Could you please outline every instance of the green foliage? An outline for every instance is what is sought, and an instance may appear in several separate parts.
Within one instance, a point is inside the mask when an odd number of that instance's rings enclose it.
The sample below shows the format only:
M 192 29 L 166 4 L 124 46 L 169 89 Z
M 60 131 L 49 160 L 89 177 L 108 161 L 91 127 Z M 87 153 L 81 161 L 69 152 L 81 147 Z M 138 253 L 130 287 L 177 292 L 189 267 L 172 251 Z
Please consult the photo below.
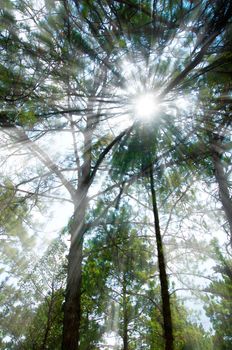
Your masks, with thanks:
M 33 318 L 28 328 L 27 324 L 27 330 L 25 334 L 25 339 L 20 345 L 19 349 L 29 349 L 40 350 L 43 345 L 47 349 L 52 350 L 56 349 L 57 350 L 61 348 L 60 346 L 62 338 L 62 332 L 63 312 L 62 307 L 64 300 L 64 292 L 62 289 L 51 293 L 47 295 L 45 299 L 37 308 L 34 312 Z
M 152 155 L 155 155 L 157 148 L 158 132 L 155 125 L 149 125 L 149 132 L 141 123 L 137 123 L 131 135 L 126 135 L 120 144 L 117 150 L 114 154 L 112 161 L 112 166 L 113 170 L 112 173 L 115 178 L 128 175 L 136 172 L 140 172 L 145 174 L 149 167 L 152 161 Z
M 37 120 L 37 119 L 33 111 L 27 111 L 25 112 L 20 112 L 18 119 L 21 126 L 22 125 L 27 125 L 31 127 L 34 125 Z
M 97 320 L 101 319 L 104 312 L 109 295 L 106 289 L 106 279 L 108 278 L 110 271 L 110 263 L 101 256 L 101 252 L 95 244 L 90 241 L 88 246 L 85 251 L 87 257 L 83 267 L 82 284 L 83 293 L 82 294 L 82 310 L 81 333 L 80 349 L 84 350 L 88 348 L 95 349 L 104 331 L 104 326 Z
M 27 252 L 29 252 L 35 241 L 34 242 L 33 236 L 29 236 L 26 230 L 24 223 L 29 217 L 29 209 L 23 197 L 17 196 L 14 186 L 9 180 L 5 180 L 0 187 L 0 200 L 1 204 L 0 209 L 0 231 L 1 243 L 0 254 L 3 264 L 3 269 L 11 273 L 25 269 L 26 265 L 26 259 L 25 259 Z
M 23 337 L 25 331 L 30 323 L 32 322 L 34 314 L 31 309 L 30 300 L 25 293 L 12 285 L 8 285 L 7 281 L 2 281 L 1 284 L 0 307 L 0 326 L 1 330 L 0 337 L 1 350 L 16 349 L 19 345 Z
M 19 265 L 17 270 L 13 271 L 12 275 L 17 282 L 17 286 L 14 286 L 14 281 L 8 280 L 3 281 L 1 287 L 3 293 L 0 302 L 1 325 L 2 333 L 1 335 L 2 345 L 1 349 L 13 349 L 18 350 L 35 349 L 39 350 L 43 347 L 50 349 L 60 349 L 62 334 L 63 311 L 64 293 L 63 286 L 65 279 L 65 270 L 64 266 L 66 246 L 61 240 L 55 240 L 37 263 L 35 260 L 35 254 L 30 250 L 24 258 L 24 269 Z M 33 259 L 29 256 L 33 253 Z
M 205 299 L 205 308 L 206 312 L 210 319 L 212 323 L 215 333 L 213 337 L 213 349 L 222 350 L 227 350 L 231 349 L 232 343 L 231 331 L 232 319 L 232 263 L 230 258 L 225 258 L 217 247 L 216 249 L 217 264 L 215 268 L 215 272 L 218 276 L 215 281 L 211 283 L 207 289 L 208 295 Z

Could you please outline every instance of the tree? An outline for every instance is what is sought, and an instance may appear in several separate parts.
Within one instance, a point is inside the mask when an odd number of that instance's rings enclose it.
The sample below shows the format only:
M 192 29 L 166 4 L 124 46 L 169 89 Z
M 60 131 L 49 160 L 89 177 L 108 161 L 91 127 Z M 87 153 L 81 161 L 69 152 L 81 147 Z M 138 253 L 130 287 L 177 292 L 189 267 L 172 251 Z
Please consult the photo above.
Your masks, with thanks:
M 0 251 L 3 271 L 10 276 L 15 274 L 21 270 L 23 271 L 26 267 L 27 261 L 25 258 L 27 252 L 29 252 L 35 241 L 32 236 L 29 235 L 26 228 L 26 221 L 28 220 L 29 210 L 24 198 L 16 194 L 16 189 L 12 182 L 6 179 L 2 181 L 0 188 L 0 199 L 1 203 L 0 212 L 0 231 L 1 247 Z
M 122 349 L 162 349 L 164 345 L 164 339 L 162 335 L 162 305 L 159 282 L 157 271 L 158 267 L 154 257 L 155 253 L 153 246 L 149 240 L 147 229 L 145 225 L 146 219 L 139 216 L 135 209 L 124 202 L 126 197 L 125 193 L 116 209 L 111 209 L 107 214 L 98 224 L 94 237 L 86 241 L 85 260 L 83 268 L 83 283 L 82 302 L 84 310 L 82 321 L 84 326 L 81 330 L 81 337 L 84 341 L 80 346 L 84 348 L 94 346 L 94 339 L 96 348 L 102 348 L 102 336 L 106 337 L 113 331 L 122 339 Z M 200 326 L 189 321 L 187 311 L 177 297 L 173 294 L 172 299 L 173 330 L 175 337 L 175 347 L 179 349 L 199 347 L 203 349 L 210 349 L 210 339 Z M 131 221 L 131 216 L 137 218 L 136 222 Z M 92 327 L 97 325 L 98 333 Z M 103 206 L 99 203 L 98 211 Z M 87 323 L 85 328 L 85 319 L 87 315 Z M 99 338 L 94 338 L 97 333 Z M 97 318 L 98 324 L 94 323 Z
M 54 348 L 54 343 L 59 349 L 62 337 L 62 324 L 63 318 L 62 305 L 64 298 L 64 291 L 63 287 L 65 283 L 64 261 L 66 248 L 61 238 L 53 242 L 45 253 L 40 257 L 36 257 L 35 252 L 31 249 L 27 255 L 26 267 L 23 270 L 20 265 L 17 270 L 11 276 L 12 281 L 3 281 L 1 287 L 3 294 L 1 302 L 1 323 L 3 343 L 2 349 L 25 349 L 29 348 L 38 349 Z
M 92 153 L 93 133 L 99 122 L 99 113 L 95 114 L 95 110 L 99 103 L 97 99 L 101 99 L 101 92 L 95 97 L 96 92 L 99 88 L 99 80 L 106 75 L 93 65 L 91 71 L 95 76 L 95 85 L 91 87 L 89 76 L 85 79 L 86 86 L 77 88 L 81 91 L 76 93 L 76 87 L 79 77 L 82 79 L 83 70 L 78 71 L 83 64 L 83 59 L 89 60 L 86 55 L 90 54 L 90 62 L 95 60 L 95 53 L 88 45 L 85 40 L 75 28 L 75 24 L 70 25 L 68 12 L 66 3 L 57 6 L 58 15 L 54 18 L 48 15 L 46 25 L 39 28 L 40 33 L 31 34 L 33 38 L 37 40 L 29 51 L 27 46 L 31 44 L 31 38 L 20 42 L 24 50 L 24 60 L 28 59 L 35 74 L 34 84 L 36 85 L 42 76 L 46 83 L 39 86 L 39 93 L 29 95 L 29 100 L 23 100 L 26 111 L 23 115 L 25 120 L 18 118 L 18 114 L 11 119 L 12 111 L 4 111 L 4 117 L 1 121 L 1 126 L 6 128 L 18 126 L 11 131 L 11 137 L 18 141 L 26 141 L 29 151 L 34 155 L 47 167 L 48 175 L 56 176 L 69 193 L 74 204 L 74 215 L 71 227 L 71 244 L 69 257 L 67 289 L 64 316 L 64 348 L 76 348 L 78 343 L 78 333 L 81 315 L 80 304 L 82 251 L 83 237 L 85 231 L 84 220 L 88 200 L 87 195 L 89 188 L 93 181 L 96 171 L 107 153 L 111 150 L 115 141 L 108 145 L 105 151 L 100 154 L 98 162 L 92 166 Z M 51 116 L 50 121 L 55 121 L 55 127 L 59 127 L 53 116 L 60 115 L 64 117 L 71 128 L 74 152 L 71 164 L 76 175 L 76 181 L 75 185 L 64 177 L 62 170 L 41 148 L 29 138 L 27 132 L 28 110 L 29 106 L 32 106 L 33 112 L 36 116 L 36 124 L 46 128 L 46 116 Z M 78 153 L 76 135 L 77 130 L 84 136 L 82 157 Z M 39 46 L 43 53 L 45 47 L 49 53 L 43 57 L 35 54 Z M 67 96 L 67 108 L 63 110 L 58 102 L 62 96 L 64 102 Z M 81 52 L 80 59 L 75 63 L 72 58 L 79 55 L 79 48 Z M 50 82 L 55 83 L 59 80 L 59 88 L 55 89 Z M 20 7 L 22 17 L 26 15 L 24 6 Z M 65 23 L 65 36 L 61 31 L 61 24 Z M 57 67 L 50 66 L 51 59 L 57 62 Z M 44 106 L 49 97 L 48 110 L 44 111 Z M 77 113 L 82 113 L 80 128 Z M 45 125 L 40 124 L 45 115 Z M 43 95 L 50 89 L 50 96 Z M 10 105 L 11 109 L 19 107 L 16 105 Z M 76 98 L 76 94 L 81 94 L 80 98 Z M 82 106 L 85 115 L 80 111 Z M 84 103 L 81 99 L 84 93 Z M 87 87 L 88 95 L 84 92 Z M 57 47 L 61 46 L 61 52 Z M 71 65 L 74 68 L 70 71 Z M 90 71 L 87 67 L 88 75 Z M 75 104 L 75 108 L 70 106 Z
M 28 265 L 28 257 L 35 242 L 34 237 L 28 233 L 26 224 L 29 219 L 29 208 L 24 198 L 18 195 L 12 182 L 6 179 L 2 179 L 0 187 L 0 234 L 1 246 L 0 250 L 1 264 L 1 283 L 0 287 L 1 291 L 0 306 L 1 322 L 1 343 L 2 349 L 9 349 L 13 348 L 13 344 L 17 344 L 20 340 L 22 336 L 22 327 L 26 325 L 32 319 L 32 314 L 29 307 L 30 301 L 26 298 L 24 293 L 16 286 L 16 281 L 19 281 L 26 273 Z M 9 341 L 5 340 L 9 337 Z
M 211 283 L 207 289 L 208 294 L 205 298 L 205 307 L 207 315 L 209 316 L 213 326 L 215 333 L 213 337 L 213 349 L 230 349 L 232 344 L 231 331 L 231 310 L 232 306 L 231 302 L 232 298 L 232 272 L 231 261 L 230 257 L 226 258 L 223 255 L 220 251 L 216 245 L 216 256 L 218 260 L 216 265 L 214 269 L 217 275 L 217 279 Z
M 145 294 L 141 292 L 147 285 L 147 274 L 152 274 L 155 268 L 152 261 L 153 251 L 152 246 L 142 240 L 133 224 L 130 224 L 130 217 L 133 211 L 131 207 L 127 204 L 122 202 L 117 208 L 110 211 L 107 216 L 98 229 L 97 235 L 93 240 L 94 247 L 90 258 L 96 249 L 97 254 L 96 258 L 99 265 L 108 264 L 109 273 L 105 282 L 105 287 L 108 292 L 108 301 L 111 305 L 112 313 L 118 313 L 118 317 L 111 319 L 111 314 L 105 315 L 106 321 L 106 332 L 116 331 L 122 340 L 124 350 L 133 349 L 144 341 L 138 321 L 141 319 L 148 301 Z M 118 329 L 115 328 L 114 322 L 118 323 Z

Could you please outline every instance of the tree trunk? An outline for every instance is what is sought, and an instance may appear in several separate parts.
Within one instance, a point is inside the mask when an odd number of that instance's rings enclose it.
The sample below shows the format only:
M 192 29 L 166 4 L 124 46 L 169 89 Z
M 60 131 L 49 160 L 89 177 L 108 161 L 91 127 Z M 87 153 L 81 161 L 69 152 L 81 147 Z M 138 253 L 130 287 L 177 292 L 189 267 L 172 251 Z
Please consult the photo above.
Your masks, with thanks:
M 164 324 L 163 325 L 165 344 L 165 350 L 174 350 L 174 342 L 172 320 L 171 314 L 170 297 L 168 287 L 168 280 L 166 270 L 166 266 L 165 262 L 163 246 L 159 222 L 159 218 L 155 192 L 153 175 L 152 164 L 149 170 L 150 180 L 150 184 L 152 200 L 154 219 L 155 231 L 157 247 L 158 258 L 159 274 L 161 289 L 162 306 L 163 320 Z
M 70 249 L 68 259 L 68 271 L 66 292 L 65 299 L 63 330 L 62 350 L 77 350 L 79 342 L 79 332 L 81 316 L 81 286 L 82 246 L 82 238 L 79 242 L 76 238 L 72 243 Z
M 125 274 L 124 273 L 123 280 L 123 350 L 129 350 L 128 332 L 128 318 L 127 301 L 127 296 L 126 283 L 127 283 Z
M 213 145 L 213 151 L 212 156 L 215 172 L 215 177 L 218 184 L 219 190 L 219 196 L 222 203 L 223 209 L 226 217 L 229 224 L 230 236 L 230 243 L 232 247 L 232 200 L 231 200 L 228 186 L 228 182 L 226 174 L 222 163 L 221 156 L 222 155 L 220 151 L 221 147 L 218 143 Z
M 87 195 L 90 184 L 91 170 L 92 135 L 93 131 L 92 124 L 92 120 L 88 115 L 86 129 L 84 135 L 84 139 L 83 164 L 80 169 L 79 173 L 78 184 L 74 214 L 71 226 L 71 244 L 68 259 L 68 263 L 67 282 L 65 300 L 64 312 L 63 331 L 62 350 L 79 350 L 81 312 L 81 286 L 83 250 L 83 238 L 85 231 L 85 217 L 87 205 Z
M 75 210 L 73 220 L 71 226 L 71 244 L 68 257 L 68 263 L 67 282 L 65 299 L 64 314 L 63 329 L 62 350 L 77 350 L 79 347 L 79 339 L 80 335 L 79 333 L 81 317 L 81 288 L 82 266 L 82 256 L 84 228 L 84 221 L 86 209 L 86 195 L 81 202 L 80 200 L 80 204 Z

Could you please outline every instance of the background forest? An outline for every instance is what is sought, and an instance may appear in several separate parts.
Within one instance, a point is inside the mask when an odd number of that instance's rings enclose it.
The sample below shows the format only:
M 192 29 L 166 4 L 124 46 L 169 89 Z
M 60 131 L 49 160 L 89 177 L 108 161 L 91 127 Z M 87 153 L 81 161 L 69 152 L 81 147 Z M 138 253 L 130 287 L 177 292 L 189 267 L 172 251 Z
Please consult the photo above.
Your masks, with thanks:
M 231 179 L 232 41 L 232 2 L 227 0 L 144 0 L 82 0 L 1 0 L 0 7 L 0 223 L 0 350 L 109 350 L 232 350 L 232 220 Z

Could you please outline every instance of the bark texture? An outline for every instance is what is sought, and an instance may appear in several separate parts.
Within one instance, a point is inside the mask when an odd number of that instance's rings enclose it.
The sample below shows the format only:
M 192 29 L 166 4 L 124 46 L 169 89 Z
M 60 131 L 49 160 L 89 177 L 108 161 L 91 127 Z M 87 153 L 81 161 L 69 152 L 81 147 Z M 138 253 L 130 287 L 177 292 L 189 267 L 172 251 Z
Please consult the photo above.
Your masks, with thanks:
M 79 209 L 75 211 L 71 228 L 71 244 L 68 259 L 68 265 L 67 282 L 65 300 L 64 312 L 63 331 L 62 350 L 77 350 L 79 346 L 79 339 L 80 335 L 79 333 L 81 317 L 81 289 L 82 267 L 82 251 L 83 245 L 84 223 L 84 219 L 86 207 L 83 202 Z

